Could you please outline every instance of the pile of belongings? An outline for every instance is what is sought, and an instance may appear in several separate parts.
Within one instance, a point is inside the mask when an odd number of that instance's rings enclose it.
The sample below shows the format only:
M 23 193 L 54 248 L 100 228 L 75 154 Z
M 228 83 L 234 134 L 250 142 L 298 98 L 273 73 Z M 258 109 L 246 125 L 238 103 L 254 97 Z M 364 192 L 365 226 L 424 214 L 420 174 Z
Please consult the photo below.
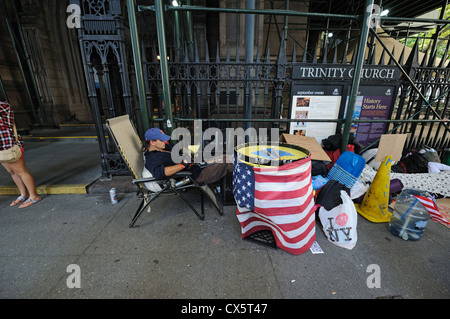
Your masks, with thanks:
M 309 184 L 305 184 L 308 191 L 308 199 L 302 204 L 306 207 L 298 215 L 298 206 L 293 206 L 296 216 L 305 216 L 309 223 L 307 232 L 301 233 L 302 241 L 290 242 L 298 237 L 288 238 L 281 231 L 285 225 L 278 222 L 267 229 L 269 218 L 252 207 L 241 207 L 238 203 L 237 215 L 242 227 L 243 238 L 264 226 L 264 230 L 274 233 L 276 246 L 295 254 L 301 254 L 311 246 L 315 240 L 315 225 L 320 221 L 324 234 L 330 242 L 339 247 L 351 250 L 355 247 L 358 239 L 357 224 L 360 215 L 370 222 L 379 223 L 389 222 L 392 216 L 389 205 L 393 203 L 401 193 L 403 189 L 410 188 L 426 191 L 434 196 L 450 197 L 450 161 L 441 163 L 435 150 L 428 148 L 420 150 L 406 150 L 403 154 L 396 152 L 395 156 L 386 155 L 382 145 L 379 152 L 376 148 L 361 152 L 365 149 L 351 134 L 345 152 L 340 153 L 341 134 L 332 135 L 322 141 L 322 146 L 312 137 L 283 134 L 279 141 L 301 146 L 311 151 L 311 178 Z M 450 219 L 445 215 L 442 223 L 429 214 L 431 218 L 450 228 Z M 376 162 L 377 155 L 384 158 L 382 162 Z M 262 169 L 252 169 L 260 175 Z M 435 202 L 438 215 L 440 209 Z M 271 218 L 276 217 L 280 217 L 277 212 Z M 235 169 L 241 167 L 235 164 Z M 234 190 L 237 184 L 233 183 Z
M 315 192 L 316 214 L 322 225 L 324 233 L 331 243 L 350 250 L 355 246 L 357 239 L 357 212 L 371 222 L 389 222 L 391 214 L 388 209 L 388 205 L 392 203 L 401 192 L 403 188 L 412 188 L 424 190 L 439 196 L 450 197 L 450 187 L 448 187 L 450 179 L 450 163 L 441 163 L 438 154 L 434 149 L 428 148 L 404 151 L 400 160 L 396 162 L 387 157 L 383 162 L 374 162 L 378 149 L 369 149 L 360 155 L 356 155 L 364 148 L 350 135 L 348 149 L 341 154 L 339 149 L 341 134 L 336 134 L 322 141 L 322 146 L 332 162 L 312 161 L 312 178 L 313 188 Z M 373 189 L 378 189 L 382 196 L 374 195 Z M 378 217 L 380 209 L 383 213 Z
M 403 154 L 402 159 L 398 162 L 394 162 L 391 168 L 394 173 L 416 174 L 417 173 L 436 173 L 450 170 L 450 166 L 445 164 L 441 163 L 438 153 L 432 148 L 425 148 L 418 150 L 414 149 L 406 150 Z M 374 148 L 366 151 L 361 155 L 366 159 L 366 164 L 373 168 L 374 170 L 378 170 L 381 162 L 374 162 L 378 148 Z
M 332 161 L 325 164 L 323 161 L 312 161 L 312 174 L 313 187 L 315 191 L 319 190 L 330 180 L 336 180 L 347 186 L 351 191 L 351 199 L 358 198 L 368 190 L 358 179 L 364 168 L 366 163 L 364 158 L 356 154 L 363 149 L 363 146 L 359 144 L 353 136 L 353 134 L 350 134 L 349 143 L 345 152 L 341 156 L 340 149 L 341 134 L 335 134 L 322 141 L 324 151 L 325 151 Z
M 336 245 L 347 249 L 351 249 L 355 247 L 357 240 L 357 212 L 352 199 L 362 196 L 366 193 L 367 189 L 358 179 L 365 166 L 365 158 L 354 153 L 355 149 L 359 150 L 361 147 L 352 136 L 346 151 L 341 154 L 339 149 L 341 134 L 336 134 L 322 141 L 323 148 L 330 158 L 331 162 L 324 165 L 313 161 L 312 175 L 313 187 L 316 192 L 316 211 L 322 225 L 325 234 L 329 241 Z
M 444 197 L 450 197 L 450 187 L 448 187 L 450 180 L 450 167 L 447 162 L 442 163 L 436 151 L 431 148 L 423 148 L 419 150 L 413 149 L 408 149 L 403 152 L 402 157 L 398 162 L 392 162 L 391 173 L 391 179 L 397 179 L 401 181 L 405 188 L 409 188 L 420 189 Z M 381 163 L 374 160 L 378 149 L 374 148 L 366 151 L 362 154 L 366 161 L 366 165 L 360 176 L 359 180 L 364 183 L 370 183 L 376 174 Z

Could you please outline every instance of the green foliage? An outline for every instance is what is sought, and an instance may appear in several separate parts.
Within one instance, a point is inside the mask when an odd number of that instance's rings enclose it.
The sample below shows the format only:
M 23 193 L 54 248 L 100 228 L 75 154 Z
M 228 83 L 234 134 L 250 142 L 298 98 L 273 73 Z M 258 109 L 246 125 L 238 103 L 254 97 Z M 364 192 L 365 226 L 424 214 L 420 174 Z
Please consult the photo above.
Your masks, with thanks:
M 427 51 L 432 44 L 433 38 L 437 30 L 437 26 L 429 31 L 416 34 L 408 38 L 409 39 L 401 39 L 400 42 L 405 43 L 406 40 L 406 46 L 413 47 L 416 41 L 419 40 L 419 51 L 423 52 Z M 450 38 L 450 24 L 446 24 L 448 25 L 444 25 L 439 36 L 439 39 L 437 43 L 437 58 L 443 58 L 447 44 Z M 450 5 L 447 5 L 443 19 L 450 19 Z M 450 49 L 445 58 L 450 60 Z M 440 15 L 441 8 L 436 10 Z

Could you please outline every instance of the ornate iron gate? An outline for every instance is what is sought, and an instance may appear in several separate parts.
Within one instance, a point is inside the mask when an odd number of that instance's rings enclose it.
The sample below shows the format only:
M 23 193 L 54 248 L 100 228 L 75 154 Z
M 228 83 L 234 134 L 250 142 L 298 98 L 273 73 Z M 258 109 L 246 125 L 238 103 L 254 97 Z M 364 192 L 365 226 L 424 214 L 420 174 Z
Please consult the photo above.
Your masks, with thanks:
M 104 127 L 105 119 L 125 114 L 129 114 L 132 119 L 136 120 L 133 109 L 134 105 L 129 67 L 127 60 L 129 52 L 126 48 L 127 35 L 123 18 L 124 7 L 120 0 L 71 0 L 70 3 L 75 5 L 81 10 L 81 26 L 78 30 L 79 40 L 90 104 L 95 124 L 101 154 L 102 178 L 107 178 L 112 175 L 128 174 L 127 168 L 112 142 L 107 139 Z

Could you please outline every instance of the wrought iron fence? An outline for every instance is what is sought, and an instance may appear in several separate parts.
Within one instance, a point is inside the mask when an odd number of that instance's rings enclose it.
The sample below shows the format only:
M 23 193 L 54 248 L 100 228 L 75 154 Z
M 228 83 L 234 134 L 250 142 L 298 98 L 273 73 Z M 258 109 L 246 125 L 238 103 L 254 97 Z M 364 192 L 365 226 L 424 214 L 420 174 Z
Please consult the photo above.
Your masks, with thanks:
M 412 78 L 417 87 L 427 100 L 432 102 L 430 107 L 425 107 L 426 103 L 417 92 L 415 92 L 410 84 L 406 82 L 402 82 L 397 111 L 394 118 L 410 118 L 420 121 L 407 122 L 396 132 L 410 134 L 407 144 L 407 148 L 416 148 L 425 146 L 437 149 L 442 155 L 444 150 L 449 147 L 449 132 L 445 128 L 446 122 L 440 119 L 448 119 L 450 112 L 449 106 L 450 92 L 450 66 L 444 67 L 445 60 L 443 60 L 437 65 L 434 52 L 431 55 L 427 53 L 420 62 L 417 58 L 413 63 L 412 70 Z
M 293 82 L 292 73 L 293 65 L 328 64 L 338 66 L 336 55 L 332 61 L 302 59 L 299 64 L 294 53 L 290 60 L 282 50 L 275 61 L 270 60 L 270 51 L 264 58 L 257 54 L 255 63 L 247 63 L 240 57 L 238 52 L 232 57 L 227 49 L 226 59 L 222 60 L 217 55 L 212 62 L 207 53 L 206 59 L 202 62 L 197 54 L 192 62 L 186 57 L 184 61 L 180 61 L 170 55 L 169 67 L 174 119 L 177 126 L 190 126 L 195 119 L 202 119 L 207 127 L 212 126 L 221 128 L 242 126 L 246 123 L 254 128 L 279 126 L 282 132 L 287 130 L 287 124 L 293 121 L 287 111 L 290 101 L 291 86 Z M 406 144 L 408 148 L 417 148 L 424 146 L 435 148 L 442 154 L 449 144 L 449 136 L 443 120 L 449 116 L 449 76 L 450 68 L 445 66 L 446 61 L 442 59 L 438 66 L 429 57 L 434 54 L 427 54 L 420 60 L 415 47 L 402 65 L 417 87 L 428 100 L 423 100 L 412 84 L 403 75 L 393 84 L 399 87 L 391 115 L 385 122 L 390 124 L 387 131 L 394 133 L 405 133 L 409 135 Z M 148 101 L 151 110 L 152 124 L 163 127 L 164 110 L 160 75 L 158 71 L 160 67 L 159 61 L 155 59 L 144 62 L 144 66 Z M 334 122 L 341 123 L 345 120 L 341 117 L 331 121 L 326 119 L 305 120 L 311 122 Z M 366 65 L 393 65 L 392 60 L 386 64 L 383 57 L 379 62 L 366 61 Z M 353 59 L 342 58 L 342 65 L 351 65 Z M 431 102 L 430 106 L 426 108 L 427 102 Z M 435 109 L 436 113 L 432 112 L 431 108 Z M 365 122 L 360 119 L 358 123 Z

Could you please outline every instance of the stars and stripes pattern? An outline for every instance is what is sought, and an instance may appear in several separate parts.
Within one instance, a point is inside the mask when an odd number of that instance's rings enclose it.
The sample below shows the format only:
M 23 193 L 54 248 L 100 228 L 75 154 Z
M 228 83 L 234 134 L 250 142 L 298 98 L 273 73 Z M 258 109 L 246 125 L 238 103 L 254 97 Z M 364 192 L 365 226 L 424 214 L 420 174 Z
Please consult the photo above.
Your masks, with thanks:
M 273 234 L 278 247 L 293 254 L 299 255 L 309 249 L 315 240 L 315 216 L 314 201 L 311 174 L 311 161 L 310 157 L 277 167 L 259 167 L 248 165 L 235 159 L 233 177 L 233 191 L 237 206 L 237 217 L 241 225 L 242 239 L 260 230 L 271 230 Z
M 441 223 L 448 227 L 450 227 L 450 222 L 443 217 L 440 213 L 438 207 L 438 206 L 433 196 L 428 197 L 422 196 L 415 196 L 423 205 L 426 208 L 430 215 L 431 219 L 439 223 Z

